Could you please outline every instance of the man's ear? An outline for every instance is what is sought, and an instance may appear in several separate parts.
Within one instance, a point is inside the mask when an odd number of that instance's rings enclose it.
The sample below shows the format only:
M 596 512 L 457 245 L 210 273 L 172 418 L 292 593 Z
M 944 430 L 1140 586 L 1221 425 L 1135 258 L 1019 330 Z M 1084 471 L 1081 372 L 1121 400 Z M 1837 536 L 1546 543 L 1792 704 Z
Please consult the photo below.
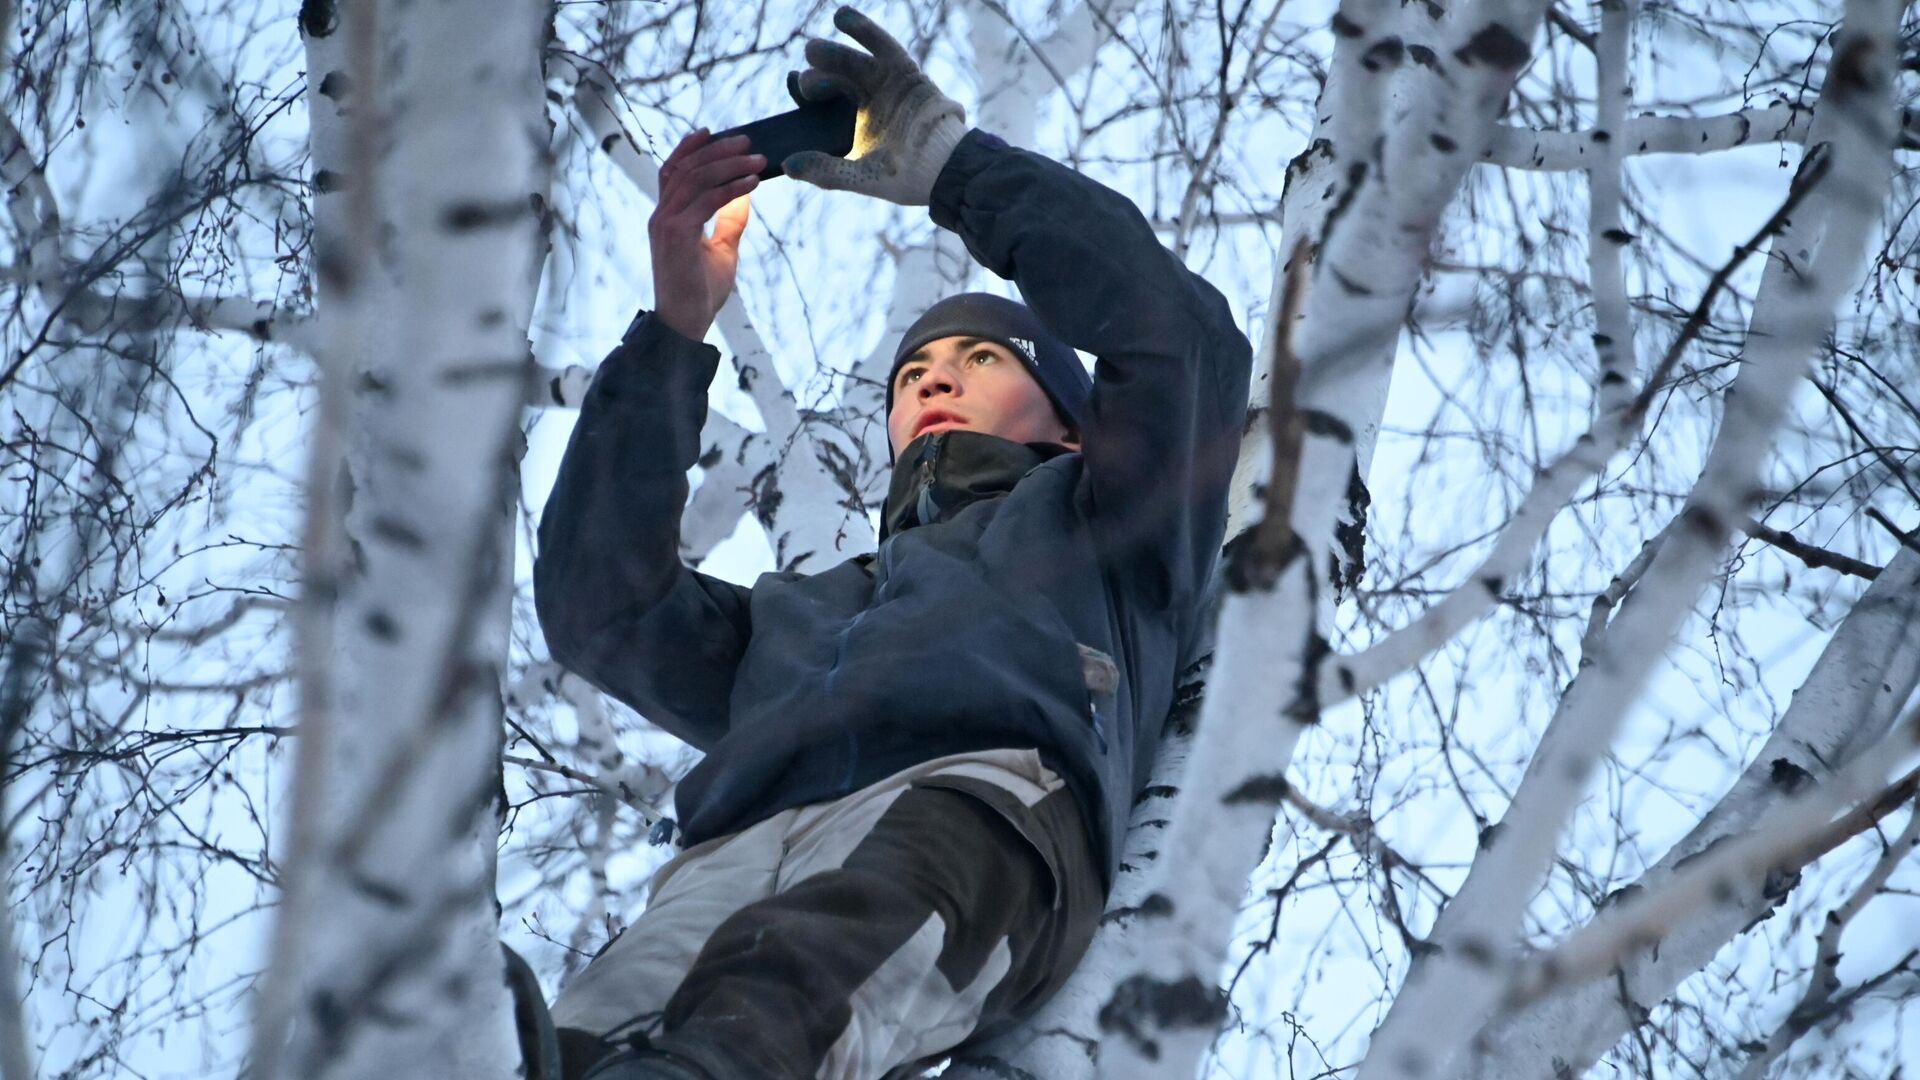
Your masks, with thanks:
M 1076 428 L 1068 425 L 1059 441 L 1070 449 L 1076 451 L 1081 449 L 1081 436 Z

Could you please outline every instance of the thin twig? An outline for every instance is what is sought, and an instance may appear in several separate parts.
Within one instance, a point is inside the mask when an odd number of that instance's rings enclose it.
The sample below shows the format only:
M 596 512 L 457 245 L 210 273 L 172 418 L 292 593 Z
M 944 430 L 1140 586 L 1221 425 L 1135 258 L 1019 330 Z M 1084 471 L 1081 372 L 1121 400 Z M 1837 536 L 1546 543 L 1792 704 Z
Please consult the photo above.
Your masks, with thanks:
M 1879 576 L 1880 568 L 1845 555 L 1812 545 L 1798 539 L 1789 532 L 1772 528 L 1750 518 L 1743 524 L 1743 530 L 1750 536 L 1794 556 L 1810 567 L 1832 569 L 1842 573 L 1873 581 Z

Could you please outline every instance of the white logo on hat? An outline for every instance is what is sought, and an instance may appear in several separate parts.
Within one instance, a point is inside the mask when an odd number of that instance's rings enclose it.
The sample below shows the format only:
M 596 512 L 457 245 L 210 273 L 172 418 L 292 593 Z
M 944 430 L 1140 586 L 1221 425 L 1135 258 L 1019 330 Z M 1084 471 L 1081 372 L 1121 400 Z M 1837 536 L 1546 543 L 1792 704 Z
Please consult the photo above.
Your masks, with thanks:
M 1030 362 L 1036 359 L 1035 346 L 1031 340 L 1017 337 L 1010 337 L 1009 341 L 1025 353 Z

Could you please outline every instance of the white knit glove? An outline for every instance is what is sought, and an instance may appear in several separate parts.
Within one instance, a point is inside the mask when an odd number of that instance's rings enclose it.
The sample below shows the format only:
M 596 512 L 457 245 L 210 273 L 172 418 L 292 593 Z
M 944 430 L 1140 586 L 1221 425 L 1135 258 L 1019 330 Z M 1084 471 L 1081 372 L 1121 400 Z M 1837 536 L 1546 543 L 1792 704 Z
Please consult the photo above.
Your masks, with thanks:
M 836 27 L 868 49 L 866 53 L 835 42 L 813 38 L 804 51 L 810 67 L 799 76 L 800 91 L 811 100 L 847 95 L 859 106 L 853 152 L 845 159 L 814 151 L 795 153 L 781 163 L 786 174 L 827 189 L 858 192 L 904 205 L 928 205 L 936 178 L 967 129 L 963 107 L 946 96 L 926 77 L 901 45 L 870 19 L 849 7 L 840 7 L 833 18 Z

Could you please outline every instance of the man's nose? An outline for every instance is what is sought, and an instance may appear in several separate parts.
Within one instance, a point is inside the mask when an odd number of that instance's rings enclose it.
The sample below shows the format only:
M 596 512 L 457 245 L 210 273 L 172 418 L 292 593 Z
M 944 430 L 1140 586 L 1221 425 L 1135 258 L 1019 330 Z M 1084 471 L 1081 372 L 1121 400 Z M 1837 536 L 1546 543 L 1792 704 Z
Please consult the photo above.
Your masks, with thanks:
M 950 395 L 958 391 L 958 382 L 949 372 L 929 372 L 922 377 L 918 384 L 919 396 L 923 401 L 938 393 Z

